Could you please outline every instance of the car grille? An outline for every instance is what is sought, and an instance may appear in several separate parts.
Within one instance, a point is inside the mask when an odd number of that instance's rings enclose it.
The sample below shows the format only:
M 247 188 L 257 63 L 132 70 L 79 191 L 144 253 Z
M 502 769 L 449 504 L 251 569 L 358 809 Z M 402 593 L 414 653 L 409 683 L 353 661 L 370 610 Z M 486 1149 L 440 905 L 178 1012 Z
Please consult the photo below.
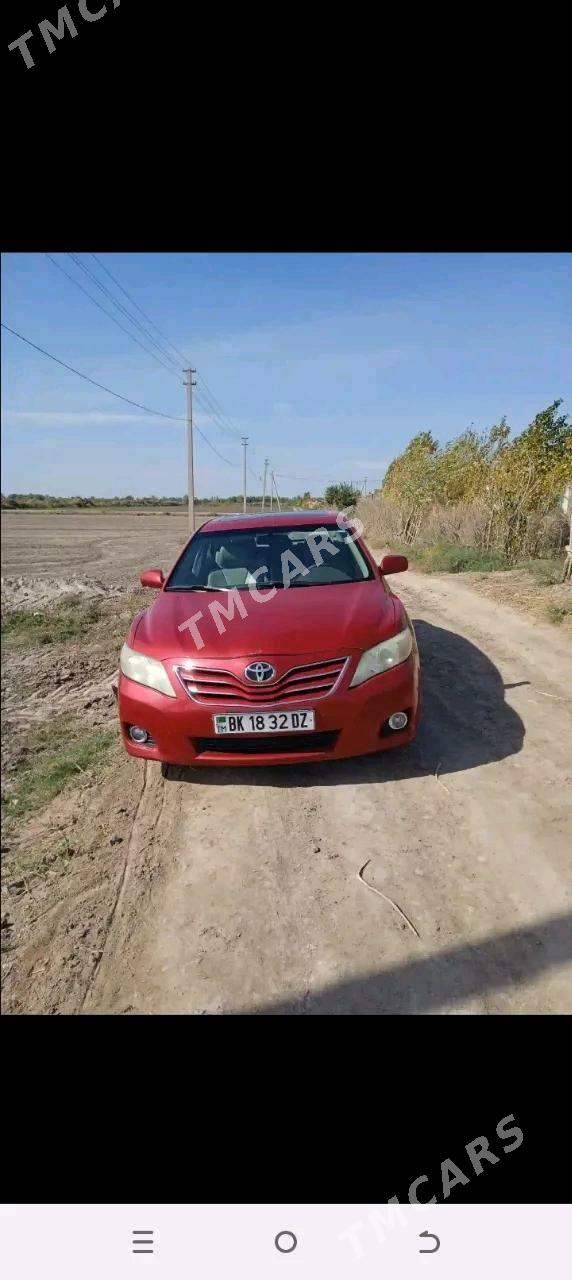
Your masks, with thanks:
M 308 754 L 333 750 L 340 730 L 313 733 L 268 735 L 258 737 L 222 735 L 218 736 L 192 739 L 192 743 L 198 755 L 206 753 L 218 753 L 243 755 L 283 754 L 288 753 Z
M 343 672 L 347 659 L 342 657 L 291 668 L 277 680 L 259 685 L 241 679 L 230 671 L 198 666 L 188 669 L 179 666 L 175 668 L 184 689 L 193 700 L 204 705 L 212 704 L 259 705 L 269 706 L 322 697 L 331 692 Z

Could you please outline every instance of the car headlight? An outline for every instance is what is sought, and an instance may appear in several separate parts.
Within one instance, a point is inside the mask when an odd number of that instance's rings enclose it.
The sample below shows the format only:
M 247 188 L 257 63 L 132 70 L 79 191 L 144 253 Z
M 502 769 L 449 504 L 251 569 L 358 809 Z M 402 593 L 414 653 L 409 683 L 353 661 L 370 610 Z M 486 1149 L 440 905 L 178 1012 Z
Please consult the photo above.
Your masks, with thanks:
M 404 662 L 412 652 L 413 646 L 413 636 L 410 628 L 406 627 L 403 631 L 364 652 L 358 663 L 355 673 L 350 683 L 350 687 L 359 685 L 374 676 L 379 674 Z
M 148 656 L 131 649 L 128 645 L 124 644 L 121 651 L 120 660 L 120 668 L 123 674 L 132 680 L 154 689 L 170 697 L 176 697 L 176 693 L 171 684 L 165 668 L 161 662 Z

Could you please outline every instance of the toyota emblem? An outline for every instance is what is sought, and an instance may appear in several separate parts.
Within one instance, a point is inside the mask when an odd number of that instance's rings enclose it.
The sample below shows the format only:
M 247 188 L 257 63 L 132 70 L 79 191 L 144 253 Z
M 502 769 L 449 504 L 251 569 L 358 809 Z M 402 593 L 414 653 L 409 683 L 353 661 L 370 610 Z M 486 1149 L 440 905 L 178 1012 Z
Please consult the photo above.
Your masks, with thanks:
M 244 673 L 246 678 L 251 681 L 257 683 L 262 683 L 272 679 L 275 675 L 275 669 L 270 663 L 263 661 L 258 661 L 250 664 L 246 667 Z

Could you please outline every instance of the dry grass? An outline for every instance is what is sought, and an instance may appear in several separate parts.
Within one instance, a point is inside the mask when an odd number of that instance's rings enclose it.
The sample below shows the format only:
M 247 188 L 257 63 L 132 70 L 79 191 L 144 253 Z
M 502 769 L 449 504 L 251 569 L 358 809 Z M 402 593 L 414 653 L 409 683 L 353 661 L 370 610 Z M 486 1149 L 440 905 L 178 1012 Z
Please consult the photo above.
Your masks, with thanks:
M 355 514 L 363 523 L 367 537 L 376 544 L 385 543 L 396 547 L 401 543 L 419 555 L 420 550 L 436 548 L 455 548 L 493 558 L 496 562 L 485 567 L 496 568 L 512 565 L 525 559 L 547 558 L 562 553 L 568 537 L 569 524 L 558 508 L 547 514 L 531 511 L 523 521 L 519 533 L 518 545 L 507 554 L 507 532 L 502 522 L 483 500 L 445 505 L 438 504 L 422 509 L 408 510 L 405 505 L 392 502 L 379 493 L 360 499 Z
M 481 594 L 544 622 L 549 622 L 567 631 L 572 629 L 572 582 L 563 583 L 564 550 L 536 557 L 526 556 L 513 565 L 499 550 L 487 550 L 469 541 L 465 544 L 458 539 L 459 534 L 468 539 L 478 537 L 479 525 L 474 508 L 434 509 L 429 513 L 416 539 L 412 543 L 403 540 L 403 514 L 396 505 L 375 494 L 361 501 L 355 513 L 363 521 L 366 536 L 371 544 L 407 555 L 413 568 L 426 572 L 462 573 L 465 581 Z M 549 542 L 557 535 L 557 542 L 566 524 L 559 521 L 544 524 L 544 534 Z M 443 539 L 446 532 L 450 540 Z

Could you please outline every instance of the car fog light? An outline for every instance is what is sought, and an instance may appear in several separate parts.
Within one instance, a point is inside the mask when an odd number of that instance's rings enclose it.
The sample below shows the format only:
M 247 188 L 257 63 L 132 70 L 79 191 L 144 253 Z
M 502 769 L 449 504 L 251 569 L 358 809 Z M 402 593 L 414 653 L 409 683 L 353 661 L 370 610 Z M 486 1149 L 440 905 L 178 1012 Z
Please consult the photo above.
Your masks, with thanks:
M 398 712 L 393 714 L 389 717 L 388 724 L 392 730 L 402 730 L 407 725 L 408 721 L 407 713 L 403 712 Z
M 132 724 L 129 729 L 129 737 L 135 742 L 139 744 L 144 744 L 147 740 L 149 735 L 146 730 L 141 727 Z

